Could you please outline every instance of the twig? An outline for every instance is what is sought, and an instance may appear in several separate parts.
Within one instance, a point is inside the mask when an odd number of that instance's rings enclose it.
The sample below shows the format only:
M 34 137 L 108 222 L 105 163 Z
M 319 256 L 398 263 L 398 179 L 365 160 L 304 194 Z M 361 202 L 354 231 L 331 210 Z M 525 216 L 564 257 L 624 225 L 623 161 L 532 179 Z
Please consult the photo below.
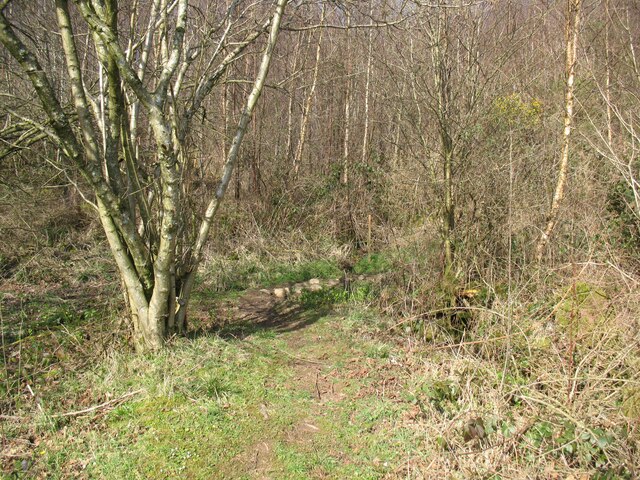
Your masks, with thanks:
M 8 421 L 12 421 L 19 422 L 24 420 L 26 418 L 24 417 L 16 416 L 12 415 L 8 415 L 0 414 L 0 420 Z
M 144 391 L 144 389 L 140 389 L 128 393 L 118 398 L 110 400 L 101 404 L 97 405 L 81 410 L 58 414 L 51 415 L 49 418 L 58 418 L 78 416 L 85 414 L 120 403 L 131 397 Z M 21 421 L 25 421 L 28 417 L 17 416 L 13 415 L 5 415 L 0 415 L 0 420 L 20 422 Z M 39 408 L 43 414 L 47 415 L 42 409 L 41 405 L 38 403 Z
M 518 332 L 518 333 L 485 339 L 474 341 L 463 342 L 455 344 L 447 344 L 443 345 L 435 346 L 430 349 L 434 350 L 441 350 L 449 348 L 453 349 L 464 346 L 488 343 L 507 339 L 522 335 L 525 333 L 523 332 Z
M 279 352 L 284 354 L 294 360 L 307 363 L 324 366 L 327 366 L 328 364 L 324 362 L 315 361 L 310 359 L 305 358 L 296 356 L 276 347 L 271 347 L 275 350 Z
M 271 349 L 283 354 L 294 360 L 307 363 L 324 366 L 329 366 L 329 364 L 322 362 L 317 361 L 296 356 L 289 353 L 284 350 L 272 346 Z M 235 335 L 230 335 L 235 339 L 240 342 L 246 343 L 260 351 L 265 351 L 269 352 L 269 350 L 256 344 L 250 340 L 246 338 L 241 338 Z
M 402 325 L 418 319 L 424 319 L 437 314 L 441 313 L 463 311 L 480 311 L 487 312 L 493 315 L 495 315 L 503 319 L 507 319 L 507 316 L 497 311 L 487 308 L 468 306 L 458 306 L 454 307 L 450 307 L 432 310 L 414 315 L 404 319 L 388 328 L 387 332 L 393 330 Z
M 29 392 L 36 403 L 38 408 L 43 414 L 45 413 L 41 403 L 40 399 L 38 399 L 30 385 L 27 383 L 26 387 Z
M 316 376 L 315 387 L 318 399 L 319 400 L 321 400 L 321 392 L 319 386 L 319 372 L 316 372 Z
M 52 415 L 52 418 L 70 417 L 83 415 L 115 404 L 120 403 L 127 399 L 144 391 L 144 389 L 139 389 L 128 393 L 118 398 L 110 400 L 101 404 L 94 406 L 81 410 L 75 411 L 59 414 Z
M 1 454 L 0 452 L 0 456 L 10 459 L 20 459 L 29 458 L 33 455 L 29 453 L 17 453 L 19 454 L 6 453 L 2 452 Z

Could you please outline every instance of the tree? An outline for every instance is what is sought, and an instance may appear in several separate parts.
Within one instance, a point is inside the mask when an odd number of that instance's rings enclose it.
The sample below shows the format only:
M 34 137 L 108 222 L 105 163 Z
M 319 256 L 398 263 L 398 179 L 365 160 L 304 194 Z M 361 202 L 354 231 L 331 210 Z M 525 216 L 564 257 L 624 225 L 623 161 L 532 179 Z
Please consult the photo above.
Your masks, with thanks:
M 621 231 L 623 244 L 636 250 L 640 244 L 640 165 L 638 161 L 640 138 L 638 111 L 639 104 L 637 92 L 640 85 L 640 59 L 636 51 L 636 39 L 633 25 L 637 24 L 638 8 L 633 2 L 617 2 L 613 6 L 606 0 L 604 6 L 604 51 L 598 53 L 594 48 L 593 58 L 586 57 L 593 81 L 597 88 L 601 102 L 604 111 L 595 109 L 586 113 L 591 128 L 584 134 L 589 144 L 601 159 L 605 159 L 612 168 L 609 175 L 610 189 L 607 193 L 608 210 L 613 214 Z M 604 66 L 604 72 L 600 69 Z
M 541 235 L 536 247 L 536 254 L 538 261 L 541 259 L 557 222 L 560 208 L 564 195 L 568 168 L 569 158 L 570 139 L 573 122 L 574 88 L 577 57 L 577 47 L 582 0 L 567 0 L 566 39 L 566 53 L 565 62 L 566 72 L 565 107 L 563 133 L 563 140 L 556 186 L 547 218 L 546 226 Z
M 13 123 L 1 133 L 4 141 L 19 148 L 45 138 L 63 152 L 64 168 L 79 171 L 92 195 L 87 197 L 97 211 L 122 280 L 133 326 L 135 347 L 140 351 L 160 348 L 168 335 L 185 332 L 188 301 L 215 215 L 225 195 L 249 121 L 264 86 L 287 0 L 277 0 L 273 14 L 250 2 L 232 1 L 224 8 L 204 2 L 153 0 L 149 7 L 110 0 L 55 0 L 55 8 L 47 2 L 45 13 L 55 12 L 55 27 L 60 38 L 67 73 L 56 77 L 57 70 L 38 54 L 40 47 L 36 37 L 25 33 L 29 19 L 20 15 L 22 9 L 9 0 L 0 1 L 0 41 L 19 67 L 15 81 L 27 80 L 36 94 L 41 110 L 27 109 L 8 111 Z M 229 68 L 267 31 L 268 35 L 259 65 L 213 193 L 206 186 L 203 173 L 191 156 L 190 138 L 196 117 L 206 108 L 208 99 Z M 145 151 L 145 126 L 150 133 L 153 153 Z M 131 23 L 125 24 L 123 10 L 130 12 Z M 251 13 L 252 19 L 264 17 L 260 22 L 246 21 Z M 193 18 L 200 18 L 201 24 L 191 26 Z M 195 199 L 209 197 L 207 205 Z
M 476 142 L 474 129 L 482 110 L 483 93 L 504 60 L 500 59 L 483 70 L 482 65 L 488 52 L 482 50 L 478 35 L 484 32 L 487 10 L 475 10 L 468 5 L 442 0 L 422 7 L 422 14 L 417 17 L 415 31 L 420 34 L 411 38 L 408 58 L 409 88 L 412 98 L 413 119 L 410 126 L 415 132 L 420 151 L 416 156 L 426 171 L 429 183 L 438 201 L 440 230 L 443 249 L 443 274 L 448 277 L 455 277 L 455 258 L 457 203 L 461 189 L 459 178 Z

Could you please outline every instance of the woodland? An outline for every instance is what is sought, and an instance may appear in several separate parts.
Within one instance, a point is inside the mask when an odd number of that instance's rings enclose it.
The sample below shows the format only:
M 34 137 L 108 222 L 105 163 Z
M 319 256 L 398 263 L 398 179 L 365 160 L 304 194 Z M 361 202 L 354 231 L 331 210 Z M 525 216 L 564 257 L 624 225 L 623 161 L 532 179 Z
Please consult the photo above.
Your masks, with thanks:
M 640 125 L 640 2 L 631 0 L 0 0 L 0 451 L 1 478 L 484 479 L 640 479 Z

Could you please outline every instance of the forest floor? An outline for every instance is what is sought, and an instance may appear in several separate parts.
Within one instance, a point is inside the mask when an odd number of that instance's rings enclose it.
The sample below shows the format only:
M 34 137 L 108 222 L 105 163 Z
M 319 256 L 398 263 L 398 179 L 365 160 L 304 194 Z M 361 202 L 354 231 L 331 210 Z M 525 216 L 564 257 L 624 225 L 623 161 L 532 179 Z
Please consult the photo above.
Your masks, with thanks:
M 254 478 L 258 479 L 347 478 L 380 478 L 384 477 L 421 478 L 428 459 L 419 453 L 424 434 L 413 427 L 420 409 L 403 397 L 405 385 L 417 366 L 411 347 L 394 341 L 386 332 L 389 325 L 362 308 L 334 308 L 327 305 L 327 292 L 306 292 L 298 302 L 280 301 L 265 291 L 253 290 L 219 300 L 215 308 L 216 325 L 209 325 L 206 301 L 199 299 L 199 332 L 189 339 L 176 340 L 168 351 L 144 358 L 106 358 L 101 366 L 71 383 L 64 380 L 58 389 L 61 397 L 73 398 L 77 392 L 81 403 L 67 417 L 49 412 L 44 400 L 39 400 L 40 424 L 15 435 L 5 429 L 9 442 L 4 460 L 13 459 L 13 476 L 59 478 Z
M 382 479 L 542 478 L 546 479 L 629 478 L 633 476 L 599 473 L 614 451 L 632 468 L 634 460 L 617 446 L 608 432 L 583 423 L 587 417 L 579 401 L 569 410 L 556 403 L 556 391 L 539 388 L 539 380 L 504 375 L 504 363 L 484 353 L 477 342 L 444 345 L 425 341 L 367 304 L 356 285 L 348 296 L 341 286 L 303 293 L 288 299 L 277 299 L 271 282 L 269 291 L 252 288 L 215 294 L 202 287 L 192 307 L 192 336 L 174 339 L 162 352 L 141 356 L 115 345 L 114 325 L 101 325 L 100 313 L 106 309 L 64 289 L 71 297 L 63 299 L 36 289 L 4 297 L 5 324 L 18 317 L 17 310 L 34 325 L 46 323 L 15 340 L 3 324 L 6 390 L 12 403 L 3 403 L 0 432 L 2 439 L 2 473 L 6 478 L 205 479 Z M 33 305 L 20 302 L 27 297 Z

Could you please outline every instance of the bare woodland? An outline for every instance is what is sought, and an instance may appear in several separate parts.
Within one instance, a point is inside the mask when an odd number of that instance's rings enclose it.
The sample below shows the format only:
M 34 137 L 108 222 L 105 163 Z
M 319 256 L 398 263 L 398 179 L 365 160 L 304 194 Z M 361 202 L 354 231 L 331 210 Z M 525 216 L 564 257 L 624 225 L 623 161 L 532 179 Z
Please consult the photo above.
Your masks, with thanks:
M 226 265 L 244 255 L 302 259 L 307 255 L 334 256 L 343 272 L 341 282 L 348 290 L 357 255 L 390 254 L 392 267 L 375 278 L 378 290 L 367 306 L 399 325 L 392 335 L 415 337 L 421 345 L 465 345 L 500 371 L 499 389 L 519 355 L 554 329 L 553 351 L 539 358 L 558 357 L 536 381 L 559 369 L 558 405 L 583 421 L 597 415 L 598 395 L 579 403 L 581 389 L 599 389 L 597 380 L 578 380 L 584 372 L 607 379 L 602 395 L 627 412 L 606 414 L 619 442 L 590 463 L 568 451 L 562 461 L 566 467 L 609 476 L 537 478 L 637 478 L 639 392 L 637 384 L 640 262 L 640 125 L 640 4 L 633 0 L 442 0 L 313 2 L 285 0 L 271 2 L 179 0 L 0 0 L 0 111 L 3 126 L 0 135 L 0 270 L 7 294 L 38 253 L 84 231 L 82 242 L 101 244 L 115 270 L 111 281 L 123 348 L 146 354 L 172 348 L 173 339 L 192 333 L 192 298 L 211 279 L 214 291 L 223 291 Z M 533 339 L 523 347 L 517 335 Z

